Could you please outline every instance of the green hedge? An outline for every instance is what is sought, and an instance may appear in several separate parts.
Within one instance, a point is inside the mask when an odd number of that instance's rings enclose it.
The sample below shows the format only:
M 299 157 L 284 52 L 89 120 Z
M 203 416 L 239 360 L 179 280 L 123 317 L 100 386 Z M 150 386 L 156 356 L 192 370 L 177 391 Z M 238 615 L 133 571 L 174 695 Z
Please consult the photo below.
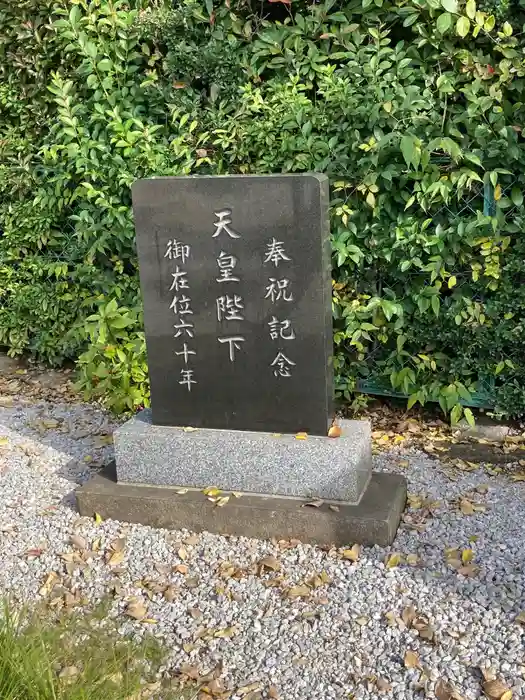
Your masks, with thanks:
M 55 363 L 67 357 L 78 359 L 86 394 L 103 396 L 117 411 L 147 402 L 147 374 L 130 202 L 130 184 L 138 177 L 162 175 L 322 171 L 331 177 L 336 390 L 351 401 L 357 379 L 367 379 L 410 396 L 409 405 L 435 399 L 457 421 L 472 393 L 489 384 L 497 411 L 510 415 L 525 414 L 524 320 L 525 316 L 525 242 L 523 238 L 525 167 L 523 136 L 525 58 L 519 6 L 445 0 L 285 2 L 252 3 L 240 0 L 191 2 L 25 0 L 0 11 L 0 341 L 16 353 L 28 350 Z

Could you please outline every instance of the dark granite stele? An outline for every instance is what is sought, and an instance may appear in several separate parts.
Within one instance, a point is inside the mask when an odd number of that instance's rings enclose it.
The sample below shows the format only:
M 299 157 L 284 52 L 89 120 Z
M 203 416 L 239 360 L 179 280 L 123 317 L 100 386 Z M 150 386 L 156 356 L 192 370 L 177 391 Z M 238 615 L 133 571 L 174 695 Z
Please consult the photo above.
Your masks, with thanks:
M 104 518 L 168 529 L 185 529 L 197 532 L 207 531 L 219 534 L 266 539 L 295 539 L 322 546 L 356 544 L 388 546 L 393 542 L 406 502 L 406 481 L 402 476 L 391 473 L 375 472 L 358 505 L 349 505 L 344 502 L 337 503 L 337 509 L 333 509 L 333 503 L 323 503 L 317 507 L 308 506 L 309 501 L 301 498 L 243 494 L 232 496 L 225 506 L 219 507 L 209 501 L 202 491 L 192 490 L 179 494 L 174 489 L 148 486 L 139 486 L 117 483 L 115 466 L 112 462 L 105 469 L 76 491 L 77 506 L 82 516 L 93 516 L 96 512 Z

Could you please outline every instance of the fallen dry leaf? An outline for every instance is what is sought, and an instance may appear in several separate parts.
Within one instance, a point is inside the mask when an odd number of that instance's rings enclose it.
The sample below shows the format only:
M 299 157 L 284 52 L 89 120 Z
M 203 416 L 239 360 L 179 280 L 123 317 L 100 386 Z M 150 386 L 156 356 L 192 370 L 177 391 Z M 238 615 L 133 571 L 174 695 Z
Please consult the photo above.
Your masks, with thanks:
M 268 689 L 268 697 L 272 700 L 279 700 L 279 695 L 276 686 L 272 685 L 270 685 Z
M 188 557 L 188 553 L 186 549 L 182 547 L 180 548 L 179 548 L 177 553 L 179 558 L 183 561 L 186 561 Z
M 200 540 L 199 536 L 195 534 L 188 537 L 183 540 L 183 544 L 190 546 L 196 545 L 198 544 Z
M 178 595 L 179 594 L 179 590 L 176 586 L 170 585 L 164 590 L 163 595 L 163 596 L 167 602 L 173 602 Z
M 123 563 L 124 559 L 125 556 L 123 551 L 118 551 L 120 552 L 115 552 L 111 553 L 107 561 L 108 565 L 111 567 L 118 566 Z
M 308 502 L 302 505 L 301 507 L 310 507 L 319 508 L 325 502 L 322 500 L 313 500 L 315 501 Z
M 194 432 L 198 430 L 197 428 L 189 426 L 185 427 L 183 427 L 183 431 L 186 432 Z
M 336 505 L 330 504 L 329 507 L 329 509 L 335 512 L 339 512 L 340 508 L 340 507 Z
M 462 551 L 461 558 L 463 564 L 467 564 L 471 562 L 473 560 L 474 556 L 472 549 L 465 549 Z
M 180 565 L 176 565 L 173 569 L 176 573 L 180 573 L 184 575 L 188 574 L 189 569 L 187 565 L 181 564 Z
M 512 696 L 512 692 L 501 680 L 497 678 L 493 680 L 486 680 L 483 684 L 483 691 L 489 700 L 511 700 Z
M 473 504 L 468 500 L 468 499 L 462 498 L 460 502 L 460 507 L 459 505 L 461 512 L 465 515 L 473 515 L 475 511 Z
M 381 692 L 390 692 L 392 691 L 392 687 L 391 683 L 387 680 L 382 678 L 378 678 L 376 682 L 377 689 Z
M 70 542 L 76 549 L 83 550 L 87 549 L 87 544 L 86 540 L 82 537 L 78 535 L 72 535 L 70 538 Z
M 417 612 L 414 606 L 408 606 L 404 608 L 402 613 L 401 618 L 406 626 L 410 627 L 417 616 Z
M 202 493 L 207 496 L 214 497 L 218 496 L 221 492 L 221 490 L 216 487 L 208 487 L 204 489 L 203 489 Z
M 522 611 L 516 616 L 515 621 L 517 623 L 525 626 L 525 611 Z
M 388 556 L 385 565 L 387 569 L 390 569 L 398 566 L 402 561 L 402 555 L 399 553 L 392 553 L 392 554 Z
M 124 537 L 119 537 L 111 542 L 110 545 L 110 549 L 114 552 L 120 552 L 124 551 L 126 544 L 126 538 Z
M 419 558 L 417 554 L 412 553 L 407 555 L 406 560 L 407 564 L 411 566 L 416 566 L 419 562 Z
M 223 507 L 229 502 L 230 498 L 230 496 L 223 496 L 218 498 L 215 500 L 216 507 Z
M 260 682 L 255 682 L 248 685 L 238 688 L 235 692 L 236 695 L 243 697 L 251 693 L 261 690 L 262 686 Z
M 437 681 L 436 686 L 434 691 L 437 700 L 464 700 L 463 697 L 452 684 L 441 679 Z
M 287 590 L 286 594 L 288 598 L 293 598 L 308 597 L 311 593 L 311 589 L 307 586 L 303 584 L 303 585 L 294 586 Z
M 417 631 L 420 637 L 428 641 L 434 641 L 435 632 L 434 628 L 430 624 L 427 618 L 422 615 L 418 615 L 412 623 L 412 627 Z
M 137 620 L 141 620 L 146 618 L 147 612 L 147 608 L 141 601 L 135 601 L 128 604 L 125 614 Z
M 409 669 L 413 668 L 417 668 L 420 666 L 420 662 L 419 657 L 417 653 L 411 650 L 407 650 L 404 659 L 404 663 L 405 667 Z
M 354 544 L 350 549 L 346 549 L 342 551 L 342 558 L 355 562 L 360 558 L 362 547 L 358 544 Z
M 342 431 L 341 427 L 336 425 L 332 425 L 329 430 L 328 433 L 328 437 L 333 438 L 337 438 L 341 436 L 342 432 Z
M 281 568 L 281 564 L 275 557 L 269 556 L 259 561 L 259 565 L 263 568 L 269 569 L 273 571 L 279 571 Z
M 175 493 L 179 495 L 183 495 L 187 493 L 189 489 L 185 488 L 180 488 L 182 489 L 177 489 L 176 488 Z
M 180 674 L 185 676 L 192 680 L 196 680 L 200 678 L 200 673 L 198 667 L 191 665 L 187 663 L 183 663 L 180 668 Z

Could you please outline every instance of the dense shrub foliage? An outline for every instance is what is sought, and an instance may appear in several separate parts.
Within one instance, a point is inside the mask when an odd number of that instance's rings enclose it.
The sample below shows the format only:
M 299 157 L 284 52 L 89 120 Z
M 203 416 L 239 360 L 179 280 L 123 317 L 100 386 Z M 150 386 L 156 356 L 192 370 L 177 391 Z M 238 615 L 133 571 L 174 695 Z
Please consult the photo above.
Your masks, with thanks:
M 357 379 L 369 377 L 409 396 L 409 404 L 437 400 L 457 421 L 470 394 L 488 382 L 498 411 L 513 415 L 525 413 L 525 284 L 524 206 L 525 146 L 523 141 L 525 57 L 519 6 L 488 1 L 477 7 L 475 0 L 381 0 L 262 2 L 205 0 L 167 3 L 142 0 L 21 0 L 17 4 L 0 1 L 0 341 L 16 353 L 27 350 L 56 363 L 66 357 L 79 358 L 81 382 L 87 393 L 105 397 L 118 410 L 147 402 L 147 375 L 129 189 L 137 177 L 161 175 L 322 171 L 332 180 L 333 280 L 337 391 L 350 401 Z

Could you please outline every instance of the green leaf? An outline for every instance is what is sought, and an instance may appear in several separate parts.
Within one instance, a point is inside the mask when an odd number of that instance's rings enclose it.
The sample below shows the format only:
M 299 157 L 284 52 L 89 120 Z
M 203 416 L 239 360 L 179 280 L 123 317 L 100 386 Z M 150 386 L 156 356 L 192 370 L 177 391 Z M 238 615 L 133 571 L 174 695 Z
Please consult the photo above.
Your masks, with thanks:
M 508 37 L 512 36 L 513 30 L 512 26 L 507 20 L 503 25 L 503 32 L 506 37 Z
M 457 0 L 441 0 L 441 4 L 446 11 L 452 13 L 457 14 L 459 10 L 459 6 Z
M 77 26 L 81 16 L 81 11 L 79 6 L 77 5 L 73 5 L 69 13 L 69 20 L 72 27 L 75 28 Z
M 476 4 L 475 0 L 467 0 L 466 7 L 466 13 L 469 18 L 473 20 L 475 20 L 474 19 L 476 15 Z
M 469 426 L 474 427 L 475 425 L 475 419 L 472 411 L 470 408 L 466 407 L 465 409 L 464 407 L 464 416 Z
M 449 289 L 453 288 L 456 284 L 457 283 L 457 279 L 456 276 L 452 275 L 448 280 L 448 287 Z
M 440 308 L 440 301 L 438 296 L 434 295 L 431 299 L 431 305 L 434 312 L 437 318 L 439 316 Z
M 97 67 L 98 70 L 103 72 L 108 71 L 109 71 L 113 68 L 113 64 L 111 60 L 106 58 L 98 62 Z
M 485 31 L 489 32 L 493 30 L 495 26 L 495 19 L 494 15 L 491 15 L 487 17 L 485 21 L 484 26 Z
M 452 25 L 452 20 L 453 18 L 451 14 L 447 12 L 440 14 L 437 20 L 436 25 L 439 32 L 443 34 L 449 30 Z
M 407 402 L 407 410 L 409 410 L 416 404 L 419 399 L 419 395 L 420 394 L 417 393 L 410 395 Z
M 401 150 L 405 161 L 408 166 L 413 165 L 416 161 L 417 152 L 416 149 L 416 138 L 413 134 L 407 133 L 401 138 Z
M 511 193 L 511 199 L 514 205 L 518 207 L 522 206 L 523 200 L 523 194 L 519 187 L 513 187 Z
M 451 424 L 456 425 L 459 421 L 463 413 L 463 407 L 459 404 L 455 404 L 452 409 L 450 415 Z
M 456 33 L 463 38 L 467 36 L 470 28 L 470 20 L 466 17 L 462 16 L 458 18 L 456 25 Z

